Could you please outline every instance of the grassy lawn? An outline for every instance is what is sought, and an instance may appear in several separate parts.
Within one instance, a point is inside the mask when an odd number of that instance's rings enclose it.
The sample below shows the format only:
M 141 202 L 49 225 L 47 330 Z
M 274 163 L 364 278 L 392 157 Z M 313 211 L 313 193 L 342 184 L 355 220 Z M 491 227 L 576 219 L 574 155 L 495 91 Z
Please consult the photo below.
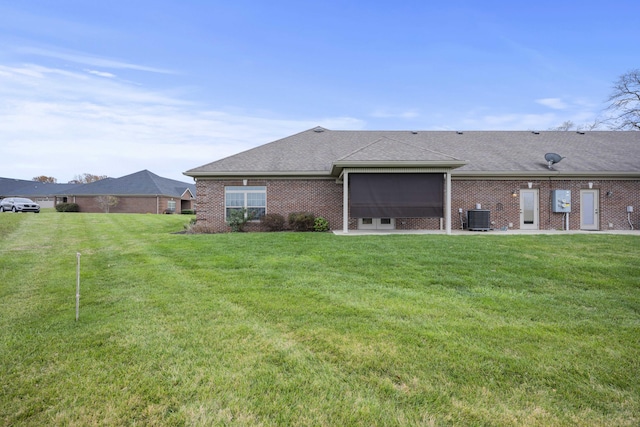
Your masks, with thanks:
M 446 425 L 499 426 L 636 426 L 640 424 L 640 236 L 608 235 L 410 235 L 346 237 L 314 233 L 178 235 L 190 218 L 171 215 L 80 214 L 45 212 L 38 214 L 0 214 L 0 425 L 78 425 L 383 426 Z M 81 320 L 75 323 L 76 251 L 81 253 Z

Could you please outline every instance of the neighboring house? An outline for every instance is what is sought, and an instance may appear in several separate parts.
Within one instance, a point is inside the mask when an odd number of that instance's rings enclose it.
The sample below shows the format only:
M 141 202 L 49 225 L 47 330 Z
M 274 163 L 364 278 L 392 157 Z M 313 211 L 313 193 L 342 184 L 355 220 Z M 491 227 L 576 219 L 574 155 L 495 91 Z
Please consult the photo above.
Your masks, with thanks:
M 50 208 L 54 207 L 55 199 L 55 195 L 61 192 L 64 192 L 76 187 L 81 184 L 70 184 L 44 183 L 36 181 L 21 180 L 8 178 L 0 178 L 0 198 L 11 197 L 25 197 L 31 199 L 39 204 L 43 208 Z
M 216 232 L 229 231 L 224 219 L 230 210 L 245 208 L 256 214 L 277 213 L 287 217 L 289 213 L 304 211 L 326 218 L 332 229 L 423 229 L 451 231 L 466 224 L 471 229 L 562 229 L 578 230 L 629 229 L 637 226 L 640 208 L 640 132 L 592 131 L 587 132 L 529 131 L 334 131 L 317 127 L 184 172 L 195 179 L 198 195 L 197 223 Z M 556 153 L 565 158 L 552 165 L 545 158 L 546 153 Z M 260 229 L 260 222 L 252 221 L 247 229 Z
M 118 178 L 108 178 L 90 183 L 77 186 L 69 190 L 56 193 L 56 203 L 78 203 L 81 212 L 103 212 L 122 213 L 180 213 L 185 210 L 194 210 L 195 193 L 196 195 L 195 185 L 161 177 L 147 170 L 146 170 Z M 108 198 L 118 203 L 107 207 L 103 202 Z

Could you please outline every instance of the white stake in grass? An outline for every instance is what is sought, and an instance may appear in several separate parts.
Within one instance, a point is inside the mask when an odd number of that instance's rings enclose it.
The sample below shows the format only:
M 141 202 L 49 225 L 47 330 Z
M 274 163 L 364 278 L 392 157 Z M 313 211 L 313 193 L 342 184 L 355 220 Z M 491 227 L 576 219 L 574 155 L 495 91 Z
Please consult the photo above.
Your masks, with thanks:
M 76 297 L 76 321 L 78 321 L 79 317 L 79 310 L 80 288 L 80 258 L 81 254 L 77 253 L 77 276 Z

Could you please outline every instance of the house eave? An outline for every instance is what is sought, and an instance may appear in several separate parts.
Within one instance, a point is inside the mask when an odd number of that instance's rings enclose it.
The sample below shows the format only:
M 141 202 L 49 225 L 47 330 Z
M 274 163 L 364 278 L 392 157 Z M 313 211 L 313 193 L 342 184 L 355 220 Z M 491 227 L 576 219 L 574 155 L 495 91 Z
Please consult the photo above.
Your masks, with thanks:
M 245 178 L 250 177 L 254 178 L 259 177 L 326 177 L 331 177 L 330 171 L 325 171 L 234 171 L 212 172 L 183 172 L 184 175 L 189 176 L 195 179 L 202 178 L 209 178 L 213 179 L 220 178 Z
M 157 194 L 129 194 L 107 193 L 80 194 L 74 193 L 64 193 L 52 195 L 58 197 L 97 197 L 106 196 L 136 198 L 154 198 L 158 197 L 175 198 L 181 199 L 182 197 L 181 195 Z
M 592 178 L 596 177 L 601 178 L 619 179 L 623 178 L 640 179 L 640 171 L 573 171 L 569 172 L 549 170 L 547 171 L 463 171 L 452 171 L 452 178 L 477 178 L 488 179 L 493 178 L 497 179 L 516 178 L 560 179 L 583 178 Z
M 332 176 L 340 176 L 344 168 L 438 168 L 455 169 L 464 166 L 469 162 L 465 161 L 455 161 L 448 160 L 444 161 L 339 161 L 333 163 L 331 173 Z
M 182 198 L 189 197 L 193 199 L 195 198 L 195 197 L 192 192 L 188 187 L 182 194 L 180 197 Z

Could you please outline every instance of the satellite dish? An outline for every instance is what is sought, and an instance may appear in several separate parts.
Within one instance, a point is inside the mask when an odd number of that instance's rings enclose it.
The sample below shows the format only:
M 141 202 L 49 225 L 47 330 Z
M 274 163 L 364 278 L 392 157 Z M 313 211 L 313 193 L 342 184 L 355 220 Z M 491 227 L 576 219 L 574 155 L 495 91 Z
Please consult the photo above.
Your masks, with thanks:
M 554 153 L 546 153 L 545 156 L 545 160 L 547 161 L 549 170 L 550 169 L 552 169 L 553 164 L 558 163 L 563 159 L 566 158 Z

